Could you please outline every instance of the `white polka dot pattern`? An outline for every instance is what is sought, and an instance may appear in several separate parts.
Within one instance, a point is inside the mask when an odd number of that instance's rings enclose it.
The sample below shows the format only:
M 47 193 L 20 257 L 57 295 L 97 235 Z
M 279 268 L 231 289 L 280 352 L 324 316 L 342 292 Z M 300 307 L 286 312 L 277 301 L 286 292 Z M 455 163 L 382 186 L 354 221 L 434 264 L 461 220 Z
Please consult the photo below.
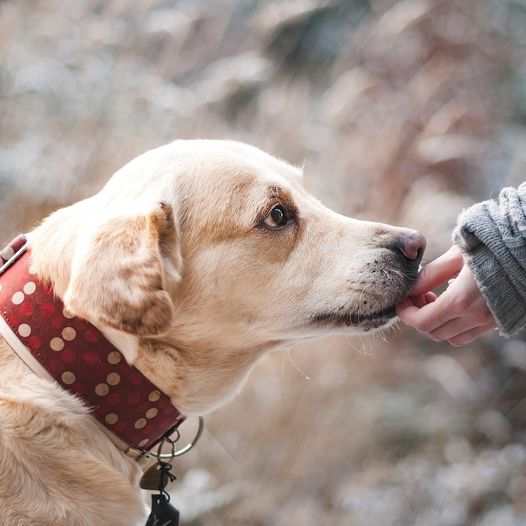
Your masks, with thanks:
M 31 329 L 29 325 L 24 323 L 22 324 L 20 324 L 18 328 L 18 334 L 23 337 L 28 337 L 31 333 Z
M 54 351 L 58 352 L 63 350 L 65 345 L 63 340 L 59 337 L 55 337 L 50 340 L 50 348 Z
M 117 423 L 118 419 L 118 415 L 114 413 L 108 413 L 105 418 L 105 422 L 111 425 L 113 425 Z
M 76 317 L 71 313 L 65 308 L 64 308 L 62 312 L 63 316 L 68 319 L 73 319 Z
M 119 384 L 120 382 L 120 376 L 118 373 L 114 372 L 107 374 L 107 383 L 112 386 L 115 386 Z
M 66 372 L 62 373 L 61 378 L 64 383 L 68 385 L 75 383 L 76 379 L 75 375 L 73 372 L 69 371 L 64 371 Z
M 151 392 L 148 397 L 149 401 L 154 402 L 158 401 L 160 397 L 160 392 L 157 390 L 155 390 Z
M 36 289 L 36 285 L 35 283 L 31 281 L 26 283 L 23 288 L 23 292 L 27 295 L 30 295 L 34 293 Z
M 146 415 L 145 415 L 147 419 L 151 419 L 157 416 L 158 412 L 158 409 L 156 408 L 150 408 L 146 413 Z
M 134 424 L 135 429 L 141 429 L 145 427 L 147 422 L 148 421 L 144 418 L 139 418 Z
M 67 390 L 84 401 L 96 418 L 132 447 L 149 449 L 157 444 L 165 432 L 177 426 L 184 418 L 167 397 L 136 369 L 128 364 L 119 351 L 92 325 L 68 312 L 49 284 L 41 283 L 31 263 L 30 251 L 22 252 L 25 241 L 22 237 L 8 250 L 0 251 L 0 266 L 5 263 L 1 254 L 9 257 L 12 253 L 21 254 L 0 276 L 0 315 L 25 347 L 42 366 Z
M 68 326 L 69 327 L 65 327 L 62 331 L 62 338 L 67 341 L 72 341 L 74 340 L 76 336 L 76 332 L 73 328 Z
M 110 364 L 114 365 L 118 364 L 121 360 L 121 354 L 115 351 L 111 351 L 107 356 L 107 360 Z
M 14 293 L 12 297 L 12 302 L 14 305 L 18 305 L 22 303 L 24 300 L 24 293 L 19 291 L 19 292 Z
M 95 388 L 95 391 L 98 396 L 102 397 L 106 396 L 109 392 L 109 388 L 107 384 L 103 383 L 99 383 Z

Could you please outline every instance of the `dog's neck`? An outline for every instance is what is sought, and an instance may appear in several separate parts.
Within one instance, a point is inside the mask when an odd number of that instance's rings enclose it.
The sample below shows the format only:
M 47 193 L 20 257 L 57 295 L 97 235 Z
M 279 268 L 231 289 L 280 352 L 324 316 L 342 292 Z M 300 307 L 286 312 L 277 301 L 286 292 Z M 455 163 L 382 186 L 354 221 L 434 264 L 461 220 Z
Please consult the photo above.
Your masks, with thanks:
M 223 348 L 203 342 L 199 345 L 192 346 L 192 350 L 188 351 L 181 345 L 171 342 L 169 336 L 163 340 L 142 341 L 136 360 L 135 366 L 149 378 L 162 390 L 171 396 L 174 403 L 188 416 L 203 415 L 219 407 L 237 395 L 246 378 L 257 361 L 267 350 L 267 346 L 246 348 L 237 350 Z

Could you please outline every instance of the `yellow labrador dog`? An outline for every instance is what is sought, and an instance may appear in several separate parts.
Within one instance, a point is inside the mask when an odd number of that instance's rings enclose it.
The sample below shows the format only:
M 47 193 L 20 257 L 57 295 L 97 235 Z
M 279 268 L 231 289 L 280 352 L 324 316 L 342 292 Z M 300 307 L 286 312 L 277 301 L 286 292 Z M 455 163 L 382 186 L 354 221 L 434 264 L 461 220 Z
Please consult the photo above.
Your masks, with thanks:
M 97 195 L 54 213 L 28 236 L 33 270 L 41 280 L 49 282 L 69 313 L 88 320 L 185 415 L 203 415 L 229 400 L 239 389 L 257 360 L 269 351 L 311 338 L 337 333 L 356 334 L 386 326 L 395 318 L 394 305 L 404 298 L 417 275 L 425 240 L 413 231 L 344 217 L 324 207 L 302 188 L 302 171 L 251 146 L 232 141 L 178 141 L 143 154 L 119 170 Z M 0 521 L 2 525 L 75 526 L 128 526 L 145 522 L 144 497 L 138 485 L 140 465 L 117 448 L 81 401 L 53 381 L 33 374 L 0 336 Z

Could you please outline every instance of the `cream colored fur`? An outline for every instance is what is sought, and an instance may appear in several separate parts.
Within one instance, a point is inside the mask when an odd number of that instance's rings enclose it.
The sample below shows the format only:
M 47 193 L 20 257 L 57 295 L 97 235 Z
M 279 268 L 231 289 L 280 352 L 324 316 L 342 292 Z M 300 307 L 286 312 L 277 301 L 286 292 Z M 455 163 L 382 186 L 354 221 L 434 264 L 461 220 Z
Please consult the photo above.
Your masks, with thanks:
M 139 156 L 116 173 L 98 195 L 54 213 L 30 234 L 33 264 L 40 278 L 50 281 L 67 309 L 97 325 L 134 365 L 169 396 L 185 415 L 203 415 L 224 403 L 236 393 L 258 359 L 268 351 L 310 338 L 338 332 L 357 333 L 390 323 L 390 315 L 375 315 L 404 298 L 415 272 L 393 249 L 393 242 L 407 231 L 380 224 L 363 222 L 344 217 L 324 207 L 303 189 L 301 171 L 250 146 L 228 141 L 178 141 Z M 140 467 L 114 446 L 82 404 L 53 382 L 35 377 L 0 338 L 0 514 L 2 525 L 62 526 L 133 525 L 145 521 L 143 497 L 138 487 Z M 279 203 L 294 211 L 295 219 L 282 229 L 272 229 L 265 223 L 272 208 Z

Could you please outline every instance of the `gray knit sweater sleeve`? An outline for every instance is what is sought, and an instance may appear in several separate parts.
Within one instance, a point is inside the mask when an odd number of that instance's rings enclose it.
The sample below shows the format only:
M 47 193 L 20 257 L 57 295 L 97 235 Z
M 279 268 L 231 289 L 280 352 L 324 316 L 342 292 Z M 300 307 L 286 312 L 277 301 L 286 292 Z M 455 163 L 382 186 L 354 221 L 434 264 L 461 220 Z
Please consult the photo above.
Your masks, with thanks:
M 501 191 L 498 199 L 481 202 L 463 211 L 459 217 L 457 227 L 453 234 L 453 241 L 462 249 L 466 261 L 473 274 L 490 310 L 493 315 L 502 334 L 506 336 L 512 336 L 526 326 L 526 182 L 517 189 L 507 187 Z

